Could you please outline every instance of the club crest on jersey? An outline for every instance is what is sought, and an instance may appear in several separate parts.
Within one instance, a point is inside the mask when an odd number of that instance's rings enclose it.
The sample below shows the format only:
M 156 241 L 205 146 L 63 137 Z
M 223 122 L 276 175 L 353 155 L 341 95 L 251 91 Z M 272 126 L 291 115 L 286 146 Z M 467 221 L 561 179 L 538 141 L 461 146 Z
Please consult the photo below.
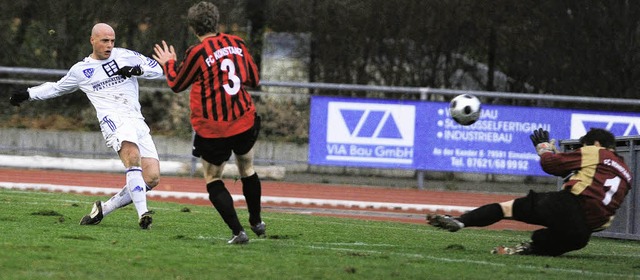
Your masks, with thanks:
M 91 78 L 94 72 L 94 69 L 92 68 L 87 68 L 89 69 L 85 69 L 82 71 L 85 77 L 90 78 Z
M 112 60 L 102 65 L 102 67 L 108 76 L 110 77 L 114 76 L 119 69 L 119 68 L 115 60 Z

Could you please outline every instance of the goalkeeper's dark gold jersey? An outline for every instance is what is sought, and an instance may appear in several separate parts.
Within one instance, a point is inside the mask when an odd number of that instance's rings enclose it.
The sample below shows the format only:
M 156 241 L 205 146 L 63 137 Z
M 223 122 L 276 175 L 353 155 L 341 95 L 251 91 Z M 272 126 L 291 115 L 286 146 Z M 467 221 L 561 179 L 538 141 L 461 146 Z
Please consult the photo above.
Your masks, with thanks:
M 243 40 L 236 36 L 222 33 L 215 36 L 207 37 L 200 43 L 189 48 L 186 52 L 185 59 L 177 66 L 175 60 L 170 60 L 165 63 L 164 68 L 168 84 L 174 92 L 184 91 L 191 85 L 190 95 L 191 121 L 194 130 L 201 136 L 207 138 L 220 138 L 233 136 L 246 131 L 254 125 L 255 108 L 251 96 L 244 86 L 255 87 L 259 84 L 258 69 Z
M 569 189 L 572 193 L 581 197 L 588 226 L 594 230 L 598 230 L 608 227 L 613 217 L 631 188 L 632 174 L 622 158 L 614 152 L 604 148 L 595 146 L 585 146 L 574 151 L 565 153 L 544 153 L 541 157 L 541 165 L 544 171 L 550 174 L 564 177 L 569 176 L 563 186 L 564 189 Z

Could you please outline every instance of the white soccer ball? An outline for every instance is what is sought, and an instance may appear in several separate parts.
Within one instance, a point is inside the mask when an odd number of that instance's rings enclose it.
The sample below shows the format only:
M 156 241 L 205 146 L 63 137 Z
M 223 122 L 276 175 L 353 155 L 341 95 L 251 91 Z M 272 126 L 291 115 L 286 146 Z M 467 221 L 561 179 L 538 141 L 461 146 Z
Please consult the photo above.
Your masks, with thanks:
M 470 94 L 462 94 L 457 96 L 450 101 L 449 111 L 451 116 L 458 124 L 463 125 L 470 125 L 474 123 L 479 119 L 480 115 L 481 107 L 481 103 L 479 99 L 475 96 Z

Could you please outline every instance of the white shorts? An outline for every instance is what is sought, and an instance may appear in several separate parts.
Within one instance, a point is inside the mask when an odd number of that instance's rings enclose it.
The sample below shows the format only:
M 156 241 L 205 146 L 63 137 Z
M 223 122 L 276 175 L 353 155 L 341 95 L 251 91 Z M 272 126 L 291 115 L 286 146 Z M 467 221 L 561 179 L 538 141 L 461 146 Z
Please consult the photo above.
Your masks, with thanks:
M 121 149 L 123 140 L 134 143 L 138 146 L 140 152 L 140 156 L 146 158 L 152 158 L 159 159 L 157 150 L 150 134 L 150 129 L 143 119 L 122 117 L 118 116 L 111 116 L 107 115 L 100 120 L 100 127 L 107 146 L 112 148 L 117 152 Z

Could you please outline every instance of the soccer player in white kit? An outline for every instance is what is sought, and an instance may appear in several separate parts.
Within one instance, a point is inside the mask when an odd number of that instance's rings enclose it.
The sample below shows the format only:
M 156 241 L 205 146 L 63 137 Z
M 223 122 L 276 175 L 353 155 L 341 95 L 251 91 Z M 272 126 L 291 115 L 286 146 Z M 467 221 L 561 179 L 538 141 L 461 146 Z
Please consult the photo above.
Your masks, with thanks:
M 112 27 L 104 23 L 98 23 L 93 27 L 90 39 L 93 51 L 89 56 L 72 66 L 66 75 L 57 82 L 50 82 L 13 94 L 9 100 L 14 107 L 27 100 L 45 100 L 73 92 L 79 89 L 85 93 L 95 109 L 106 144 L 117 152 L 126 169 L 126 184 L 122 190 L 105 202 L 95 201 L 91 213 L 83 217 L 80 222 L 81 225 L 94 225 L 100 223 L 104 216 L 115 210 L 133 202 L 139 218 L 139 226 L 143 229 L 148 229 L 152 222 L 152 213 L 147 209 L 146 191 L 156 186 L 159 182 L 160 175 L 158 154 L 149 129 L 141 113 L 137 77 L 151 79 L 164 76 L 162 67 L 154 60 L 131 50 L 115 47 L 115 33 Z

